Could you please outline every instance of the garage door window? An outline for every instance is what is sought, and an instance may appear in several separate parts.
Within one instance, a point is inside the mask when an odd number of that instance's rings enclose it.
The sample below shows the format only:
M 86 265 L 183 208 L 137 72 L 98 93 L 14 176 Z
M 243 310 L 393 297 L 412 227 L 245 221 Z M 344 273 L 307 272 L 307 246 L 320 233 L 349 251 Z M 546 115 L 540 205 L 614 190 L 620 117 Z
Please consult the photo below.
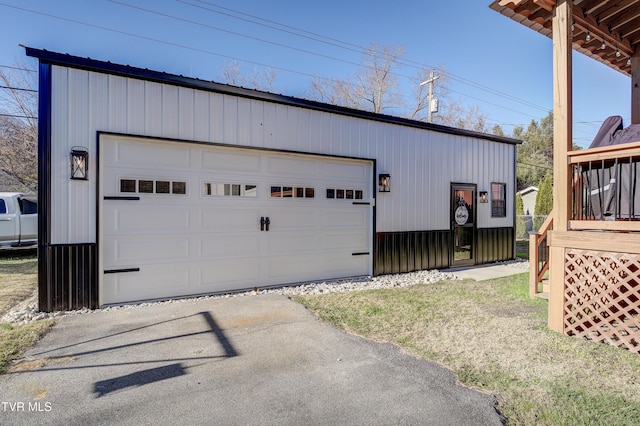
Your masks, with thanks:
M 251 184 L 225 183 L 217 182 L 205 182 L 203 186 L 203 195 L 208 196 L 217 196 L 240 197 L 257 197 L 257 184 Z
M 301 198 L 310 199 L 315 198 L 315 188 L 311 187 L 280 186 L 275 186 L 271 186 L 271 198 Z
M 186 195 L 187 191 L 187 183 L 183 181 L 155 180 L 143 179 L 138 180 L 134 179 L 124 178 L 120 180 L 120 192 L 123 193 L 169 194 L 182 195 Z
M 359 200 L 363 199 L 363 190 L 345 189 L 328 188 L 326 192 L 326 199 L 339 199 L 352 200 L 354 199 Z

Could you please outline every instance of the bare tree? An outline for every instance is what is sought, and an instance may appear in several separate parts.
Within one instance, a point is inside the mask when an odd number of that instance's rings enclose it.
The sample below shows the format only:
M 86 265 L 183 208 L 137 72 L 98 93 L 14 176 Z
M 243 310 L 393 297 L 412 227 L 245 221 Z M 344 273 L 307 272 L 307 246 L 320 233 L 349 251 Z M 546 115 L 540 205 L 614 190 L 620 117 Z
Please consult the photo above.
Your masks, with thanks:
M 389 46 L 372 44 L 363 54 L 361 66 L 353 77 L 345 79 L 333 79 L 317 77 L 311 82 L 309 97 L 316 100 L 342 106 L 378 113 L 383 113 L 389 110 L 404 107 L 404 101 L 400 93 L 396 69 L 400 66 L 399 61 L 406 52 L 402 46 Z
M 455 100 L 444 107 L 444 113 L 438 117 L 438 122 L 445 125 L 453 127 L 487 133 L 489 130 L 486 122 L 487 116 L 476 104 L 468 108 L 464 108 L 460 102 Z
M 430 79 L 431 68 L 426 66 L 422 68 L 410 78 L 410 95 L 404 98 L 398 79 L 405 51 L 401 46 L 388 46 L 372 44 L 363 54 L 361 66 L 353 77 L 342 79 L 316 77 L 311 83 L 308 95 L 311 99 L 332 104 L 378 113 L 393 113 L 413 120 L 426 121 L 429 114 L 429 84 L 421 84 Z M 444 67 L 440 66 L 436 71 L 437 80 L 433 81 L 433 95 L 439 102 L 439 111 L 431 117 L 434 123 L 484 132 L 488 131 L 486 123 L 486 114 L 476 106 L 464 108 L 461 102 L 452 98 L 449 91 L 450 77 Z
M 388 109 L 401 107 L 404 103 L 399 91 L 398 79 L 395 70 L 398 66 L 398 60 L 404 56 L 406 52 L 402 46 L 398 45 L 393 47 L 389 46 L 371 44 L 364 56 L 363 65 L 356 76 L 355 96 L 361 99 L 366 109 L 376 113 L 381 113 Z
M 247 75 L 243 73 L 241 67 L 237 61 L 233 61 L 225 64 L 221 72 L 222 81 L 227 84 L 264 91 L 272 91 L 277 77 L 277 70 L 270 68 L 266 68 L 259 70 L 255 68 L 251 74 Z
M 28 69 L 27 65 L 18 65 L 5 71 L 0 68 L 0 174 L 5 178 L 2 189 L 7 190 L 32 191 L 36 193 L 38 184 L 37 175 L 37 141 L 38 137 L 37 114 L 37 73 Z

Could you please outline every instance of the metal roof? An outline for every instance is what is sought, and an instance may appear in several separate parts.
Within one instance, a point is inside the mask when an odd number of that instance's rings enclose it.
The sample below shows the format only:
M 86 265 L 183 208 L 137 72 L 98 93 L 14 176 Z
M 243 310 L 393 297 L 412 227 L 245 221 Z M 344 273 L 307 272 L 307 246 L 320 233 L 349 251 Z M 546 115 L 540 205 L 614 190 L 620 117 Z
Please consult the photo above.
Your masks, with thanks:
M 349 108 L 298 98 L 228 85 L 205 80 L 118 64 L 33 48 L 25 47 L 27 56 L 38 58 L 41 64 L 49 64 L 145 80 L 208 91 L 299 107 L 371 120 L 445 133 L 482 139 L 509 144 L 521 144 L 520 140 L 429 123 Z

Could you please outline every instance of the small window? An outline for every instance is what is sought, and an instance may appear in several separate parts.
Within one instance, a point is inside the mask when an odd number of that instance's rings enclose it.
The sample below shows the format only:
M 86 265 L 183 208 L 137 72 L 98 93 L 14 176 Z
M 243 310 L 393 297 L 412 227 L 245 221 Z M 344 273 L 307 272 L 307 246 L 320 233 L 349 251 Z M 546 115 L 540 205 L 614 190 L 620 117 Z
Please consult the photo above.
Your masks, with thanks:
M 172 193 L 175 194 L 185 195 L 186 193 L 186 182 L 172 182 Z
M 313 188 L 305 188 L 305 198 L 314 198 L 315 196 L 315 189 Z
M 203 195 L 210 196 L 219 196 L 242 197 L 257 197 L 257 185 L 253 184 L 237 184 L 213 182 L 203 182 Z M 279 196 L 272 192 L 272 196 Z M 273 190 L 276 187 L 272 187 Z
M 298 198 L 304 198 L 304 188 L 300 187 L 296 187 L 295 190 L 295 197 Z
M 156 193 L 161 194 L 169 194 L 170 192 L 170 182 L 168 181 L 156 181 Z
M 334 199 L 355 200 L 353 199 L 359 200 L 363 199 L 364 194 L 363 190 L 345 189 L 336 189 L 332 188 L 327 190 L 327 199 Z
M 5 201 L 3 200 L 5 199 L 0 199 L 0 214 L 7 214 L 7 210 Z
M 248 185 L 244 185 L 244 196 L 247 197 L 257 197 L 257 185 L 247 184 Z
M 271 197 L 281 197 L 282 195 L 282 187 L 278 186 L 271 186 Z
M 293 196 L 293 187 L 288 186 L 282 188 L 282 197 L 285 198 L 292 198 Z
M 120 182 L 120 191 L 124 193 L 135 193 L 136 191 L 136 180 L 134 179 L 121 179 Z
M 492 193 L 492 201 L 491 199 L 492 207 L 492 217 L 506 217 L 506 184 L 502 183 L 491 183 Z
M 139 180 L 138 184 L 140 193 L 153 193 L 154 191 L 154 182 L 151 180 Z

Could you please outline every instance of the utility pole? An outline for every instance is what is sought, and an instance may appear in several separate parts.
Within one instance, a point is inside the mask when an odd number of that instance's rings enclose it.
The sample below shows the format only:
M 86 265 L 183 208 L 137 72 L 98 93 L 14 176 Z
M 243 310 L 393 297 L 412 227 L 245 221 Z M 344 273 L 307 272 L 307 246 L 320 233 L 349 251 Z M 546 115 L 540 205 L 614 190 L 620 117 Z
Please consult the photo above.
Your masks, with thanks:
M 432 116 L 433 112 L 437 112 L 438 109 L 437 104 L 437 100 L 433 99 L 434 82 L 440 77 L 435 75 L 435 71 L 433 68 L 430 72 L 430 78 L 424 82 L 420 83 L 420 87 L 426 84 L 429 84 L 428 97 L 428 116 L 427 120 L 430 124 L 432 121 Z

